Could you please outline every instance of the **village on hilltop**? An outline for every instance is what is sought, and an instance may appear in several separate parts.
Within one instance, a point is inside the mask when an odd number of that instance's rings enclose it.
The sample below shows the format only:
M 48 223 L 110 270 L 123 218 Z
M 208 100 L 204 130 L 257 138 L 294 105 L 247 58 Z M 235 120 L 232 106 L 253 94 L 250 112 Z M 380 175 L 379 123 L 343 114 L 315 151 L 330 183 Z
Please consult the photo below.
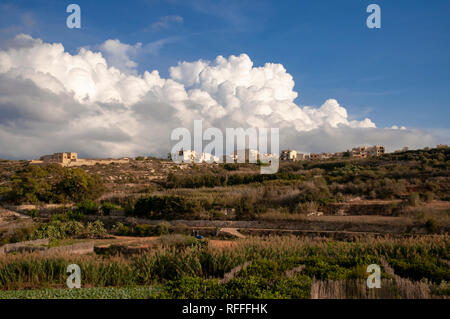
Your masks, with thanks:
M 381 156 L 386 153 L 384 145 L 376 145 L 372 146 L 359 146 L 343 152 L 330 153 L 326 152 L 318 153 L 310 153 L 308 154 L 289 149 L 281 151 L 280 155 L 268 153 L 263 155 L 265 159 L 272 159 L 277 158 L 281 161 L 291 162 L 296 161 L 338 159 L 347 158 L 358 159 L 362 159 Z M 261 157 L 259 151 L 253 149 L 237 150 L 231 155 L 224 155 L 221 162 L 218 157 L 208 153 L 199 153 L 192 150 L 185 150 L 181 149 L 175 156 L 168 154 L 168 159 L 176 161 L 178 163 L 238 163 L 240 158 L 245 163 L 260 161 Z M 64 166 L 90 166 L 98 164 L 125 163 L 129 163 L 130 159 L 126 157 L 115 159 L 86 159 L 78 158 L 78 154 L 74 152 L 62 152 L 41 156 L 39 160 L 33 160 L 29 161 L 30 164 L 41 165 L 45 165 L 55 163 Z M 436 146 L 437 149 L 448 148 L 448 145 L 440 144 Z M 408 147 L 404 147 L 394 153 L 404 152 L 408 151 Z

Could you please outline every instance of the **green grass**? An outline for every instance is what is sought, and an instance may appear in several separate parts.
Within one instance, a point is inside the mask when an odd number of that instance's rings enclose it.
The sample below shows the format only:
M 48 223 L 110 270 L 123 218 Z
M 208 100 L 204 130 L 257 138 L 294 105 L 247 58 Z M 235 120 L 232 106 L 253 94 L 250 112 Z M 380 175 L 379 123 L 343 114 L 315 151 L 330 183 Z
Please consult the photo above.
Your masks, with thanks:
M 0 291 L 0 299 L 148 299 L 151 295 L 155 293 L 156 289 L 149 287 L 122 287 L 118 288 L 112 287 L 106 287 L 104 288 L 57 289 L 27 290 Z

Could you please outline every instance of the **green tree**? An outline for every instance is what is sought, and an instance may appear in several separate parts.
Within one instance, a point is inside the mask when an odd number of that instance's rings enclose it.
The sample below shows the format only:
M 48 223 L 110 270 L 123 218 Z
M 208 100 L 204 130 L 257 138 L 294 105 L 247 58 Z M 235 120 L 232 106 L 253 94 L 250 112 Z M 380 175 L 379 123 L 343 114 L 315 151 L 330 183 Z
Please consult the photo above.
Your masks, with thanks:
M 100 177 L 97 175 L 90 175 L 82 169 L 74 168 L 66 171 L 61 181 L 55 185 L 55 189 L 56 193 L 63 195 L 67 199 L 77 202 L 88 200 L 94 200 L 100 196 L 105 190 L 105 188 L 102 182 Z

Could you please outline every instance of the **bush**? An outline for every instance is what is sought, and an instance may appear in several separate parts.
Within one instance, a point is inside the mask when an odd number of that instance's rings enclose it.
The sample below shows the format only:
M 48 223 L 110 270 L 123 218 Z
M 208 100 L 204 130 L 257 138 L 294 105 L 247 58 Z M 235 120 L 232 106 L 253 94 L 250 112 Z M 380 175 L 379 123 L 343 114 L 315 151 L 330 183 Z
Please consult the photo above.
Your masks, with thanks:
M 93 238 L 103 237 L 107 232 L 105 228 L 104 229 L 104 224 L 100 220 L 96 220 L 96 221 L 87 223 L 86 232 L 84 233 L 86 237 Z
M 425 202 L 429 203 L 433 201 L 434 197 L 434 194 L 431 192 L 429 191 L 424 194 L 425 200 Z
M 317 203 L 313 202 L 306 202 L 304 203 L 299 203 L 296 209 L 296 213 L 303 214 L 308 215 L 306 214 L 314 213 L 318 212 L 319 208 L 319 206 Z
M 120 206 L 110 202 L 103 202 L 101 206 L 101 210 L 104 215 L 108 215 L 114 210 L 120 210 L 121 208 Z
M 438 233 L 440 229 L 440 226 L 438 222 L 434 219 L 429 219 L 425 222 L 425 226 L 428 232 L 431 233 Z
M 195 207 L 194 203 L 184 198 L 177 196 L 150 196 L 140 198 L 135 204 L 133 214 L 137 216 L 144 217 L 152 219 L 169 219 L 180 218 L 185 217 L 191 215 L 195 212 Z
M 117 222 L 112 228 L 113 232 L 118 235 L 121 236 L 129 235 L 130 233 L 129 227 L 120 222 Z
M 10 192 L 6 196 L 6 200 L 14 202 L 18 204 L 23 203 L 29 203 L 36 204 L 40 202 L 47 202 L 55 198 L 52 192 L 52 185 L 49 181 L 49 177 L 53 176 L 56 178 L 62 174 L 61 167 L 57 167 L 56 165 L 50 165 L 44 168 L 37 166 L 29 166 L 21 170 L 17 170 L 11 179 L 12 185 Z
M 417 206 L 419 204 L 420 200 L 420 198 L 419 194 L 414 192 L 415 193 L 413 193 L 408 194 L 408 196 L 407 200 L 409 205 L 412 206 Z
M 35 218 L 39 216 L 39 211 L 36 209 L 31 209 L 29 212 L 29 216 L 33 218 Z
M 19 242 L 26 241 L 34 239 L 34 234 L 36 230 L 36 227 L 22 227 L 17 229 L 13 234 L 8 236 L 2 237 L 0 241 L 0 245 Z
M 254 198 L 249 196 L 243 195 L 238 202 L 237 206 L 235 209 L 236 218 L 242 220 L 251 220 L 255 218 L 259 212 L 258 207 L 255 202 Z
M 211 298 L 216 299 L 223 298 L 223 289 L 218 280 L 211 280 L 195 277 L 184 277 L 179 280 L 168 281 L 166 285 L 163 286 L 161 293 L 156 297 L 163 299 L 202 299 Z
M 11 178 L 11 185 L 10 190 L 5 196 L 5 200 L 19 204 L 24 203 L 28 203 L 37 204 L 41 202 L 63 202 L 69 200 L 76 202 L 80 202 L 87 199 L 93 200 L 100 196 L 104 190 L 103 183 L 98 175 L 91 175 L 79 168 L 64 168 L 56 164 L 43 167 L 31 165 L 16 171 Z
M 84 225 L 82 223 L 75 221 L 61 222 L 63 221 L 53 221 L 50 223 L 41 225 L 35 232 L 33 235 L 34 239 L 39 239 L 48 238 L 51 240 L 68 238 L 68 237 L 81 235 L 84 229 Z
M 162 222 L 161 222 L 157 225 L 156 232 L 158 235 L 162 235 L 169 234 L 172 228 L 169 222 L 164 221 Z
M 94 201 L 90 200 L 84 200 L 76 205 L 75 210 L 76 212 L 87 215 L 90 215 L 98 213 L 99 209 L 99 205 Z
M 100 196 L 105 190 L 101 178 L 97 175 L 90 175 L 82 169 L 78 168 L 74 168 L 72 169 L 66 170 L 61 181 L 55 185 L 55 192 L 61 195 L 65 198 L 71 200 L 75 202 L 81 202 L 87 200 L 94 200 Z
M 53 241 L 53 240 L 64 239 L 73 237 L 94 238 L 101 237 L 107 233 L 106 229 L 101 221 L 97 220 L 93 222 L 89 222 L 86 226 L 82 223 L 78 221 L 65 221 L 55 220 L 47 224 L 43 224 L 36 229 L 30 237 L 30 239 L 39 239 L 48 238 Z

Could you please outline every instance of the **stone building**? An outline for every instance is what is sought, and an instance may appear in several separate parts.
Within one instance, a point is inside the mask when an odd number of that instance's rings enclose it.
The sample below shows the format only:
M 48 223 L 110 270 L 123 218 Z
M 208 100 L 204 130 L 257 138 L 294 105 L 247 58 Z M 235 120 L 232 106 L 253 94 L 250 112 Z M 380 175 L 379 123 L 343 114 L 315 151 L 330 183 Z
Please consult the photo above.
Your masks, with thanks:
M 354 158 L 358 158 L 377 157 L 382 155 L 385 154 L 385 147 L 382 145 L 376 145 L 371 147 L 364 146 L 360 146 L 352 149 L 351 153 L 351 157 Z
M 385 155 L 385 147 L 382 145 L 377 145 L 367 148 L 367 155 L 370 157 L 375 157 L 382 156 L 384 153 Z
M 332 158 L 333 155 L 331 153 L 327 153 L 323 152 L 324 153 L 312 153 L 309 155 L 309 159 L 312 160 L 324 160 Z
M 352 148 L 351 155 L 352 158 L 367 158 L 367 147 L 365 146 L 358 146 L 360 147 Z
M 78 159 L 78 154 L 74 152 L 63 152 L 59 153 L 55 153 L 52 155 L 44 155 L 39 159 L 45 163 L 51 163 L 68 164 L 72 162 L 76 162 Z
M 294 150 L 282 150 L 280 156 L 280 160 L 283 161 L 296 161 L 297 159 L 297 152 Z
M 210 163 L 219 163 L 219 158 L 211 154 L 207 153 L 198 153 L 193 150 L 184 150 L 182 149 L 178 151 L 178 153 L 173 156 L 169 152 L 168 158 L 178 163 L 205 163 L 203 162 Z

